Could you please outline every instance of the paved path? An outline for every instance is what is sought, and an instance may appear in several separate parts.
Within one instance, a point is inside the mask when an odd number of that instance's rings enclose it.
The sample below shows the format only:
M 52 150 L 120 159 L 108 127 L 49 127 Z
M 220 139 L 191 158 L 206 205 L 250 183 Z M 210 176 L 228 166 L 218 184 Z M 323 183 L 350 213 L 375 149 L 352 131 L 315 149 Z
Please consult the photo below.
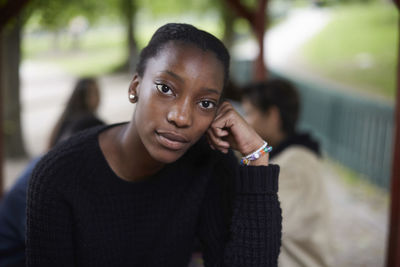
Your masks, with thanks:
M 332 214 L 331 223 L 333 231 L 333 239 L 335 251 L 335 266 L 352 267 L 384 267 L 386 242 L 387 238 L 388 210 L 388 199 L 386 194 L 378 189 L 369 187 L 361 183 L 356 185 L 350 185 L 341 179 L 340 174 L 334 166 L 337 166 L 330 161 L 325 162 L 327 177 L 327 191 L 331 200 L 332 208 Z
M 309 8 L 295 9 L 290 12 L 287 19 L 271 29 L 264 35 L 265 51 L 264 59 L 268 67 L 280 70 L 285 69 L 292 64 L 292 59 L 293 55 L 297 50 L 303 44 L 322 29 L 329 21 L 331 16 L 329 11 L 322 8 Z M 232 54 L 235 59 L 240 59 L 251 60 L 255 59 L 258 53 L 258 48 L 254 39 L 250 39 L 233 46 Z

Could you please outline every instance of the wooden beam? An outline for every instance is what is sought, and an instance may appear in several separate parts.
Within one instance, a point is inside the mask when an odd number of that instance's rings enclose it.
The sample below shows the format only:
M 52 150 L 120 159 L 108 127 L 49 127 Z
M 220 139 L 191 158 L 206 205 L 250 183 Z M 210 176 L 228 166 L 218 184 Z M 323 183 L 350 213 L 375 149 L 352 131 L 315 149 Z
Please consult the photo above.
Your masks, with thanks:
M 248 21 L 255 36 L 259 49 L 259 53 L 253 64 L 254 64 L 253 80 L 258 81 L 267 79 L 267 69 L 264 62 L 264 38 L 266 19 L 267 18 L 266 14 L 267 0 L 257 0 L 256 5 L 252 10 L 248 8 L 239 0 L 224 0 L 238 15 L 238 16 L 242 17 Z
M 3 71 L 2 66 L 3 60 L 2 56 L 3 56 L 2 50 L 3 51 L 2 31 L 0 27 L 0 199 L 2 198 L 4 190 L 3 168 L 3 160 L 4 162 L 3 155 L 4 148 L 3 145 L 3 118 L 3 107 L 4 109 L 3 100 L 3 79 L 2 75 Z
M 397 93 L 395 107 L 394 132 L 394 149 L 392 165 L 391 190 L 390 216 L 387 254 L 386 263 L 386 267 L 400 267 L 400 37 L 399 35 L 398 46 L 398 54 L 397 61 L 398 59 L 397 74 Z M 400 26 L 400 18 L 399 20 L 399 28 Z
M 242 17 L 249 21 L 250 24 L 253 24 L 253 20 L 254 16 L 253 12 L 251 11 L 238 0 L 226 0 L 226 1 L 231 8 L 234 9 L 237 14 Z
M 3 114 L 4 110 L 3 99 L 3 91 L 4 91 L 2 86 L 4 77 L 2 77 L 3 69 L 2 63 L 3 63 L 2 53 L 3 49 L 1 38 L 0 40 L 0 199 L 2 198 L 4 190 L 4 180 L 3 175 L 4 171 L 3 167 L 4 159 L 4 144 L 3 142 L 4 138 L 3 131 L 4 133 L 3 124 Z M 0 39 L 2 36 L 2 32 L 4 28 L 10 20 L 18 15 L 24 7 L 30 0 L 9 0 L 0 5 Z

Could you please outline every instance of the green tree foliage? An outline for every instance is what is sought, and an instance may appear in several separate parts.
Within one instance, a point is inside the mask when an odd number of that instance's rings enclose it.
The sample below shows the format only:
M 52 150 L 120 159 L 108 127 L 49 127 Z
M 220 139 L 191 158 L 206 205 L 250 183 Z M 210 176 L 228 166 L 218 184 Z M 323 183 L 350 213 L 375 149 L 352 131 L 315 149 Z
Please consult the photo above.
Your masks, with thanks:
M 218 5 L 220 1 L 205 0 L 201 1 L 191 0 L 154 0 L 150 1 L 146 0 L 137 0 L 138 6 L 149 10 L 155 15 L 169 15 L 167 14 L 176 15 L 183 14 L 189 11 L 203 12 L 215 7 L 215 5 Z
M 37 15 L 40 19 L 40 24 L 44 27 L 50 30 L 56 30 L 65 27 L 65 25 L 68 25 L 69 20 L 74 17 L 80 15 L 84 16 L 91 22 L 97 20 L 107 7 L 107 4 L 115 1 L 78 0 L 61 1 L 63 0 L 32 0 L 29 5 L 25 11 L 25 15 L 29 16 L 33 14 Z

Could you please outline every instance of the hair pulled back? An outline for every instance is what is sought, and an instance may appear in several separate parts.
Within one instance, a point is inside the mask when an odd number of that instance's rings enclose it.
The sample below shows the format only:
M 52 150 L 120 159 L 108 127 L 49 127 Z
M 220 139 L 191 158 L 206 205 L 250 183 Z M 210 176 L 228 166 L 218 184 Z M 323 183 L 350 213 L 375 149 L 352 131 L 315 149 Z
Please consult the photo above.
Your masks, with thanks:
M 223 64 L 224 72 L 224 85 L 226 84 L 229 76 L 229 66 L 230 58 L 229 53 L 223 43 L 213 35 L 205 31 L 198 29 L 192 25 L 180 23 L 169 23 L 160 27 L 153 35 L 147 46 L 141 51 L 138 64 L 137 65 L 137 72 L 139 76 L 143 76 L 146 66 L 147 60 L 156 56 L 169 41 L 176 41 L 196 46 L 204 51 L 212 51 L 218 59 Z

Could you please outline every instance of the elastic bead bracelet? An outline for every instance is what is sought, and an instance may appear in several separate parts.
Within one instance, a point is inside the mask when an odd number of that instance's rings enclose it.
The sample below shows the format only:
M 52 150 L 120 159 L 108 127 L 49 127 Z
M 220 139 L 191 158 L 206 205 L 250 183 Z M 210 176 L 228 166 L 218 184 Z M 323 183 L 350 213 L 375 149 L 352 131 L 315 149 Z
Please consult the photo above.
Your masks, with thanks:
M 272 151 L 272 147 L 267 145 L 269 144 L 268 143 L 264 141 L 264 144 L 258 149 L 254 152 L 244 157 L 242 157 L 241 162 L 242 165 L 249 165 L 250 161 L 253 161 L 258 159 L 262 156 Z

